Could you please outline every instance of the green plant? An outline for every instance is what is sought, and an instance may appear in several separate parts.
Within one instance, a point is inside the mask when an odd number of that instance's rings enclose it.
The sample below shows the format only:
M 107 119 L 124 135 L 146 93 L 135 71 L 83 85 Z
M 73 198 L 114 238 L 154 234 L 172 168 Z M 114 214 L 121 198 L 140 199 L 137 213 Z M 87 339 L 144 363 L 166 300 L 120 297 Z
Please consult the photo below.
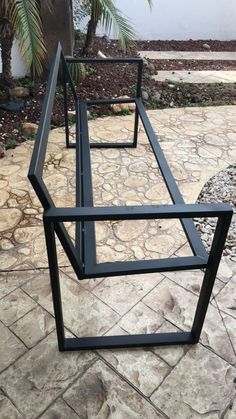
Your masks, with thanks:
M 168 79 L 166 79 L 165 82 L 169 84 L 176 85 L 179 83 L 180 82 L 178 82 L 174 80 Z
M 106 32 L 110 33 L 113 28 L 114 35 L 119 39 L 122 49 L 127 50 L 132 44 L 136 34 L 132 27 L 131 23 L 122 13 L 116 6 L 112 0 L 77 0 L 77 5 L 76 10 L 85 11 L 85 14 L 89 15 L 90 18 L 88 24 L 85 43 L 83 49 L 83 53 L 86 54 L 91 47 L 95 36 L 98 23 L 100 23 Z M 152 4 L 152 0 L 147 0 L 150 6 L 150 8 Z
M 75 84 L 76 84 L 80 81 L 84 79 L 85 75 L 85 68 L 83 64 L 79 63 L 68 63 L 68 68 L 71 75 L 71 77 Z
M 60 100 L 63 100 L 64 99 L 64 95 L 62 89 L 61 88 L 57 88 L 56 93 L 56 98 Z
M 32 134 L 34 133 L 30 134 L 29 133 L 26 137 L 27 139 L 31 141 L 35 141 L 37 133 L 36 135 L 36 133 Z
M 75 29 L 74 32 L 74 37 L 75 41 L 80 41 L 84 42 L 86 37 L 86 34 L 79 29 Z
M 2 63 L 2 78 L 8 85 L 12 84 L 11 65 L 11 52 L 14 36 L 18 39 L 20 51 L 27 69 L 30 69 L 33 77 L 42 73 L 44 61 L 46 57 L 46 46 L 44 41 L 39 1 L 37 0 L 1 0 L 0 5 L 0 39 Z M 49 6 L 51 0 L 45 0 Z
M 183 87 L 187 90 L 190 89 L 191 86 L 189 82 L 187 82 L 181 81 L 180 83 L 182 87 Z
M 35 81 L 30 79 L 31 78 L 27 78 L 23 79 L 16 79 L 15 82 L 15 86 L 20 86 L 20 87 L 22 86 L 27 88 L 32 89 L 35 87 L 36 83 Z
M 68 126 L 73 126 L 75 124 L 76 120 L 76 116 L 74 116 L 68 120 Z
M 88 75 L 94 75 L 92 74 L 96 73 L 96 69 L 94 67 L 90 66 L 88 66 L 87 71 Z
M 5 148 L 6 150 L 11 149 L 12 149 L 16 148 L 18 144 L 16 140 L 14 138 L 10 138 L 6 140 L 5 144 Z
M 129 115 L 133 113 L 134 112 L 128 109 L 120 109 L 122 110 L 118 113 L 121 115 L 125 115 L 123 116 L 128 115 Z
M 29 88 L 29 89 L 33 89 L 34 88 L 36 83 L 35 82 L 34 80 L 28 79 L 23 81 L 23 86 Z

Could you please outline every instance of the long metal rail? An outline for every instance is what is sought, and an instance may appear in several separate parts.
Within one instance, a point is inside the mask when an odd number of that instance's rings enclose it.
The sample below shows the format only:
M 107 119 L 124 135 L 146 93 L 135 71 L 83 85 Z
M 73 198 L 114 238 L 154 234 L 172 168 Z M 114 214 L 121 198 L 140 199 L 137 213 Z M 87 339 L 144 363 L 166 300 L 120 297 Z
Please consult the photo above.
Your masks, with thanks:
M 59 350 L 63 351 L 84 349 L 145 346 L 197 343 L 199 339 L 224 246 L 232 216 L 232 210 L 228 204 L 185 204 L 141 101 L 142 60 L 138 58 L 121 58 L 93 59 L 85 58 L 65 60 L 60 44 L 58 44 L 51 69 L 37 136 L 30 165 L 28 176 L 44 209 L 44 224 L 57 333 Z M 63 314 L 55 235 L 58 237 L 79 280 L 96 277 L 124 275 L 194 269 L 204 269 L 205 273 L 192 328 L 190 332 L 148 334 L 121 336 L 110 336 L 65 338 Z M 113 207 L 94 207 L 90 154 L 90 148 L 137 147 L 138 137 L 138 126 L 140 119 L 143 125 L 160 170 L 173 203 L 169 205 L 121 206 Z M 95 222 L 100 220 L 139 220 L 142 219 L 179 219 L 194 256 L 120 262 L 97 263 L 96 252 Z M 65 142 L 67 148 L 76 148 L 76 208 L 56 208 L 52 198 L 43 180 L 43 169 L 58 77 L 59 68 L 61 68 L 64 102 L 65 126 Z M 137 68 L 137 81 L 135 97 L 128 99 L 108 99 L 81 101 L 76 92 L 67 64 L 71 62 L 93 64 L 135 64 Z M 90 144 L 87 117 L 87 106 L 113 103 L 136 103 L 133 142 L 115 142 Z M 218 221 L 211 249 L 208 256 L 192 219 L 198 217 L 217 217 Z M 70 142 L 67 100 L 69 86 L 75 102 L 76 116 L 76 145 Z M 72 242 L 63 224 L 67 221 L 76 222 L 76 244 Z

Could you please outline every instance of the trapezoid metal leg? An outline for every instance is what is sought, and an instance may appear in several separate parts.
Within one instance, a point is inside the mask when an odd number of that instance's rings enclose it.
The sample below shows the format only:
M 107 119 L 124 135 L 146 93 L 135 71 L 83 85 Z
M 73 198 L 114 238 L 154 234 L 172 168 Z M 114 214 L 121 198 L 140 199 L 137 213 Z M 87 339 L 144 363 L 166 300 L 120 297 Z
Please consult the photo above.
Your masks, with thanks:
M 46 243 L 48 257 L 50 277 L 51 286 L 55 317 L 58 343 L 58 347 L 60 351 L 65 351 L 65 341 L 64 326 L 62 306 L 60 286 L 59 272 L 58 267 L 57 253 L 56 248 L 55 234 L 53 226 L 53 223 L 44 220 L 44 224 Z
M 228 215 L 224 217 L 219 217 L 210 253 L 209 258 L 205 272 L 202 285 L 197 307 L 193 323 L 192 330 L 192 334 L 194 342 L 199 342 L 201 332 L 207 311 L 212 291 L 220 262 L 229 228 L 231 220 L 231 215 Z

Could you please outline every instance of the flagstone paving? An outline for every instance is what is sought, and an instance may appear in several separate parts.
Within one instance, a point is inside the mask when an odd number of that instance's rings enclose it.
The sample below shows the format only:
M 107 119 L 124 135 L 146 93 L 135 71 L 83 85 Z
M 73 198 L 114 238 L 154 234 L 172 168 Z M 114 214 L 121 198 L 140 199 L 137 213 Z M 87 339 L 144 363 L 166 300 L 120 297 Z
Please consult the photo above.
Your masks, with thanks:
M 139 51 L 139 55 L 143 58 L 146 58 L 158 60 L 196 60 L 229 61 L 236 60 L 236 52 L 230 51 L 221 51 L 223 52 L 215 51 Z
M 170 81 L 174 82 L 197 83 L 236 83 L 236 71 L 230 70 L 216 70 L 218 71 L 210 70 L 192 70 L 190 71 L 182 70 L 170 71 L 162 70 L 157 72 L 159 73 L 151 77 L 156 81 Z
M 32 147 L 30 140 L 13 150 L 8 150 L 0 165 L 0 315 L 0 418 L 41 418 L 45 419 L 66 418 L 111 418 L 230 419 L 235 417 L 236 347 L 235 285 L 236 281 L 236 261 L 228 256 L 222 259 L 200 343 L 194 346 L 105 350 L 67 353 L 58 353 L 43 229 L 41 206 L 26 178 Z M 59 245 L 60 278 L 67 336 L 111 334 L 148 333 L 188 330 L 192 322 L 203 275 L 201 271 L 193 271 L 125 276 L 78 281 Z M 195 108 L 148 111 L 149 117 L 186 202 L 195 202 L 202 187 L 209 178 L 236 160 L 236 107 L 227 106 L 216 108 Z M 94 200 L 96 205 L 141 205 L 145 203 L 161 204 L 170 202 L 167 191 L 155 162 L 144 131 L 140 128 L 138 149 L 91 150 L 93 176 Z M 97 255 L 98 261 L 131 260 L 169 256 L 174 257 L 191 254 L 180 224 L 172 221 L 142 221 L 101 223 L 96 224 Z M 65 148 L 63 128 L 51 131 L 44 173 L 44 180 L 57 206 L 75 206 L 75 150 Z M 132 140 L 133 115 L 89 121 L 91 141 Z M 70 236 L 74 235 L 74 224 L 66 223 Z M 72 142 L 75 128 L 71 127 Z

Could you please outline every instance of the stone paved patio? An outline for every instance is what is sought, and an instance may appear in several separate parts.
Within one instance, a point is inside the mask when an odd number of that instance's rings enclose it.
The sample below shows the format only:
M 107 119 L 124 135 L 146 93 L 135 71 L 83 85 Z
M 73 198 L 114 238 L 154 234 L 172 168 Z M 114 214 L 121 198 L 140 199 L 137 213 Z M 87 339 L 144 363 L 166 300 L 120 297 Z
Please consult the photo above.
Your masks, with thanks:
M 110 418 L 231 419 L 236 417 L 235 387 L 236 377 L 236 322 L 235 307 L 236 265 L 234 260 L 224 257 L 220 267 L 200 344 L 194 346 L 124 350 L 96 351 L 64 354 L 58 353 L 42 225 L 42 209 L 26 178 L 32 147 L 30 140 L 14 150 L 9 150 L 0 165 L 0 247 L 0 326 L 1 336 L 0 359 L 0 418 Z M 198 271 L 87 280 L 78 282 L 63 252 L 59 249 L 60 274 L 67 335 L 88 335 L 142 333 L 164 331 L 189 330 L 201 285 L 203 273 Z M 148 111 L 149 116 L 186 202 L 194 202 L 204 184 L 210 177 L 236 160 L 236 107 L 228 106 L 217 108 L 197 108 Z M 169 203 L 167 192 L 155 163 L 144 132 L 140 128 L 138 149 L 134 150 L 92 150 L 94 196 L 96 205 L 159 203 Z M 96 223 L 97 257 L 100 261 L 153 258 L 163 256 L 187 255 L 190 251 L 178 222 L 145 221 Z M 57 205 L 74 206 L 74 163 L 75 157 L 74 150 L 64 149 L 64 134 L 62 128 L 51 132 L 44 174 L 45 181 Z M 91 140 L 105 141 L 111 138 L 115 141 L 131 139 L 133 120 L 133 115 L 89 121 Z M 73 238 L 74 225 L 67 223 L 67 228 Z
M 200 70 L 188 71 L 184 70 L 168 71 L 162 70 L 164 71 L 158 71 L 158 74 L 151 77 L 156 81 L 163 81 L 170 80 L 176 82 L 199 83 L 236 83 L 236 71 L 224 70 L 226 71 L 220 70 Z
M 205 60 L 220 61 L 222 60 L 227 61 L 236 60 L 236 52 L 230 51 L 192 51 L 139 51 L 139 55 L 143 58 L 146 58 L 158 60 Z

